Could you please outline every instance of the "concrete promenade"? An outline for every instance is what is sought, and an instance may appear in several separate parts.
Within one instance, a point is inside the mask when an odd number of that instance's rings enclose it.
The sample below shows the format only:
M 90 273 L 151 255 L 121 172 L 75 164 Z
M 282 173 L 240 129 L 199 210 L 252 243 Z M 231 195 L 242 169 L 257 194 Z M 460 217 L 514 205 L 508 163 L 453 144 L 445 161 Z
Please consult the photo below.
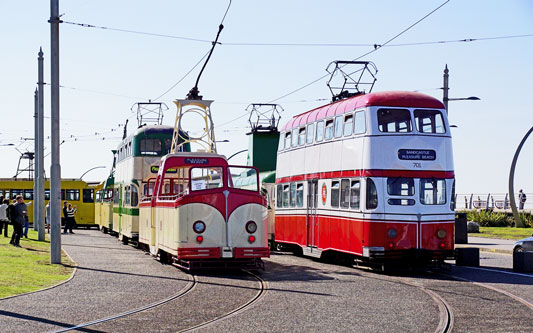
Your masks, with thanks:
M 456 244 L 456 248 L 469 247 L 475 247 L 480 248 L 480 251 L 501 253 L 512 254 L 514 245 L 516 241 L 514 240 L 499 239 L 479 237 L 472 236 L 469 233 L 468 238 L 468 244 Z

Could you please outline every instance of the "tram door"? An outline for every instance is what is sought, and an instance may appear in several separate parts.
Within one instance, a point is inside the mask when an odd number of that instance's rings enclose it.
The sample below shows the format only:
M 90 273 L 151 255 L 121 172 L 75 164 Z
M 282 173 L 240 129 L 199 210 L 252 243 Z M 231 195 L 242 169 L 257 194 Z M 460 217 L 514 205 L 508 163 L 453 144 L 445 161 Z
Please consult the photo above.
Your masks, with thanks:
M 307 246 L 312 247 L 316 247 L 318 242 L 318 219 L 317 215 L 318 193 L 318 179 L 308 180 L 307 211 Z

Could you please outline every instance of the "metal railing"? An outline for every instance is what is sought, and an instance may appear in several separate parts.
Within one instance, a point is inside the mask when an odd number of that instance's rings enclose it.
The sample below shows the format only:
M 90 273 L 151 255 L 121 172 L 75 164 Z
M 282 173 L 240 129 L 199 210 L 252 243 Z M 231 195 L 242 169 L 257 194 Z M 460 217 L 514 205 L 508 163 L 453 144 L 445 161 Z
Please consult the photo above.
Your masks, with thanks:
M 508 193 L 473 193 L 469 194 L 456 194 L 456 210 L 490 209 L 493 210 L 511 210 L 509 195 Z M 522 210 L 527 211 L 533 211 L 533 193 L 526 193 L 526 201 Z M 515 196 L 516 204 L 520 211 L 520 201 L 517 193 Z

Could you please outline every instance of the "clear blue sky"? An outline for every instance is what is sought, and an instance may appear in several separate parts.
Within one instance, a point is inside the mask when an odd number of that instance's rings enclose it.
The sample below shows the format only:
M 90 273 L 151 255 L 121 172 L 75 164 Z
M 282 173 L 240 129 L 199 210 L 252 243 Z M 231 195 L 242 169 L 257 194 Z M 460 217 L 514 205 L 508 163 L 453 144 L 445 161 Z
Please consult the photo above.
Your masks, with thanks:
M 212 106 L 217 139 L 231 141 L 219 144 L 219 151 L 228 156 L 247 147 L 247 116 L 224 126 L 217 126 L 244 114 L 248 103 L 271 101 L 322 76 L 331 60 L 351 60 L 369 51 L 373 47 L 291 46 L 236 46 L 228 43 L 323 43 L 382 44 L 442 4 L 444 0 L 390 1 L 269 1 L 233 0 L 220 41 L 199 85 L 203 98 L 216 100 Z M 533 123 L 533 107 L 529 105 L 533 73 L 533 37 L 526 37 L 426 45 L 385 47 L 363 58 L 375 62 L 379 71 L 374 91 L 395 90 L 417 90 L 442 99 L 442 73 L 446 63 L 450 70 L 450 97 L 479 96 L 481 101 L 450 101 L 450 122 L 459 126 L 453 129 L 457 193 L 506 193 L 510 163 L 517 145 Z M 81 27 L 63 23 L 60 28 L 60 66 L 61 88 L 61 135 L 66 141 L 61 147 L 62 176 L 76 178 L 93 166 L 108 166 L 88 173 L 86 180 L 101 180 L 107 176 L 112 159 L 111 150 L 117 146 L 122 130 L 117 127 L 130 117 L 129 131 L 133 131 L 136 120 L 130 109 L 133 103 L 156 98 L 178 81 L 209 50 L 210 44 L 206 43 Z M 45 54 L 45 81 L 49 83 L 49 1 L 2 1 L 0 5 L 1 21 L 0 101 L 2 109 L 0 144 L 15 143 L 23 152 L 32 142 L 21 143 L 20 137 L 33 137 L 33 95 L 37 78 L 37 53 L 41 45 Z M 173 1 L 60 1 L 60 13 L 64 13 L 62 20 L 108 27 L 207 40 L 213 40 L 228 3 L 222 0 Z M 390 44 L 398 44 L 533 34 L 533 2 L 525 0 L 495 1 L 451 1 Z M 331 97 L 325 79 L 279 101 L 284 109 L 282 124 L 292 116 L 325 103 L 317 100 Z M 516 174 L 516 187 L 533 193 L 533 137 L 522 150 Z M 160 100 L 170 106 L 164 123 L 173 124 L 176 109 L 170 101 L 183 97 L 194 84 L 199 68 Z M 1 146 L 0 178 L 14 176 L 20 154 L 12 147 Z M 45 115 L 50 115 L 49 86 L 45 98 Z M 245 163 L 246 155 L 235 157 L 236 162 Z M 47 117 L 45 124 L 47 134 L 51 126 Z

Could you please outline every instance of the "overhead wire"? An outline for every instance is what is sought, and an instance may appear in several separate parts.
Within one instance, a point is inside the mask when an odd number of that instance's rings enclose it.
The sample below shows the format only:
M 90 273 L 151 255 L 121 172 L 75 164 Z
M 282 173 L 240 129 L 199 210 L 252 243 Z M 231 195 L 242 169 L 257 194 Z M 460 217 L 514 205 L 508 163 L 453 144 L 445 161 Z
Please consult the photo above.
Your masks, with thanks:
M 217 44 L 228 46 L 276 46 L 299 47 L 382 47 L 396 47 L 407 46 L 426 45 L 452 43 L 477 42 L 475 41 L 494 40 L 520 38 L 533 37 L 533 34 L 519 34 L 517 35 L 512 35 L 485 37 L 435 41 L 417 42 L 382 45 L 375 43 L 299 43 L 277 42 L 267 43 L 269 42 L 217 42 Z M 160 37 L 207 43 L 213 43 L 210 40 L 164 34 L 136 31 L 132 30 L 93 25 L 91 24 L 63 21 L 63 23 L 89 28 L 97 28 L 105 30 L 116 31 L 130 33 Z

